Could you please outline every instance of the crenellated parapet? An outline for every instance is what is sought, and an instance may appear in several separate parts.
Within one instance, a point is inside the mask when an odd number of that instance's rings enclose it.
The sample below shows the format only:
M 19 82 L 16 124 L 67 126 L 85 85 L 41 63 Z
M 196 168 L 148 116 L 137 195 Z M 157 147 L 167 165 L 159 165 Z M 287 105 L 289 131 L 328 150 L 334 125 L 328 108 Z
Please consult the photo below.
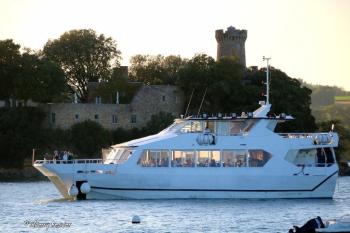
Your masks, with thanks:
M 238 62 L 245 66 L 246 66 L 245 51 L 245 42 L 247 38 L 247 30 L 239 30 L 231 26 L 229 27 L 228 27 L 226 31 L 222 30 L 223 29 L 217 30 L 215 32 L 215 37 L 217 41 L 217 60 L 218 60 L 223 57 L 234 57 L 238 59 Z

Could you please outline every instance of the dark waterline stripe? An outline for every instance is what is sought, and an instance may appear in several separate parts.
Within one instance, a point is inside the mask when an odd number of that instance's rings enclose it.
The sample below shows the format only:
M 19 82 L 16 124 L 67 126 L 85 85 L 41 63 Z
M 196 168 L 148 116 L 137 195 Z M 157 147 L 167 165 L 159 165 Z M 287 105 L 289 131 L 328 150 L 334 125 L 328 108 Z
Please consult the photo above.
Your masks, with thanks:
M 206 191 L 225 192 L 308 192 L 316 190 L 319 187 L 336 174 L 339 172 L 337 171 L 336 171 L 321 182 L 312 189 L 308 190 L 251 190 L 231 189 L 161 189 L 133 188 L 115 188 L 103 187 L 91 186 L 91 188 L 96 189 L 112 190 L 131 191 Z

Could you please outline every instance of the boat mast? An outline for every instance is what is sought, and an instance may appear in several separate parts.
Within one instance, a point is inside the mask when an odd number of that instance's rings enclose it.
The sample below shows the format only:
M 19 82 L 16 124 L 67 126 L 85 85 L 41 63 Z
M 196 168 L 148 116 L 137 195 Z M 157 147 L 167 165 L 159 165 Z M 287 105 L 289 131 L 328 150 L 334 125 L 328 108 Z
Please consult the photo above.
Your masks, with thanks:
M 266 61 L 267 62 L 266 77 L 266 96 L 265 94 L 266 98 L 266 103 L 268 106 L 269 102 L 269 61 L 271 58 L 272 57 L 267 57 L 263 56 L 263 61 Z

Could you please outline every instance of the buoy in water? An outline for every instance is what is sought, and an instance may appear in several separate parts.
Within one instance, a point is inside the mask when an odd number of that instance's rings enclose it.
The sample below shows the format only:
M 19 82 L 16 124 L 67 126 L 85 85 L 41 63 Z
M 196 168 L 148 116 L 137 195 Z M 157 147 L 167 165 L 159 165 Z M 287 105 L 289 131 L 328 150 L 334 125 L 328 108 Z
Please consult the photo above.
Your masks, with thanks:
M 139 224 L 141 221 L 139 216 L 138 215 L 134 215 L 132 218 L 132 223 L 135 224 Z
M 84 182 L 80 187 L 80 191 L 85 194 L 89 193 L 91 190 L 91 189 L 90 185 L 86 182 Z
M 77 196 L 79 192 L 77 187 L 73 184 L 69 189 L 68 192 L 69 195 L 73 197 L 73 196 Z

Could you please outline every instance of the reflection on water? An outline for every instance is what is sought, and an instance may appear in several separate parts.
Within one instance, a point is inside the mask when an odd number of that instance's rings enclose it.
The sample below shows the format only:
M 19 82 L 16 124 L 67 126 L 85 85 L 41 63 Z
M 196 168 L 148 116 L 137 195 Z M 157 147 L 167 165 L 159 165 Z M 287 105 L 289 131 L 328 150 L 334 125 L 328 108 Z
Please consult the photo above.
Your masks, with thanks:
M 74 201 L 63 199 L 53 185 L 48 182 L 16 183 L 0 183 L 0 217 L 2 221 L 0 231 L 7 232 L 17 231 L 32 232 L 122 232 L 287 232 L 292 225 L 300 225 L 309 219 L 320 215 L 323 219 L 332 218 L 338 218 L 346 214 L 350 214 L 350 177 L 343 177 L 338 179 L 338 183 L 334 199 L 318 199 L 256 200 L 234 200 L 230 199 L 220 200 L 202 200 L 198 199 L 188 200 L 120 200 L 102 201 L 98 200 Z M 134 225 L 130 222 L 133 215 L 140 215 L 142 223 Z M 56 223 L 55 228 L 51 225 L 43 225 Z

